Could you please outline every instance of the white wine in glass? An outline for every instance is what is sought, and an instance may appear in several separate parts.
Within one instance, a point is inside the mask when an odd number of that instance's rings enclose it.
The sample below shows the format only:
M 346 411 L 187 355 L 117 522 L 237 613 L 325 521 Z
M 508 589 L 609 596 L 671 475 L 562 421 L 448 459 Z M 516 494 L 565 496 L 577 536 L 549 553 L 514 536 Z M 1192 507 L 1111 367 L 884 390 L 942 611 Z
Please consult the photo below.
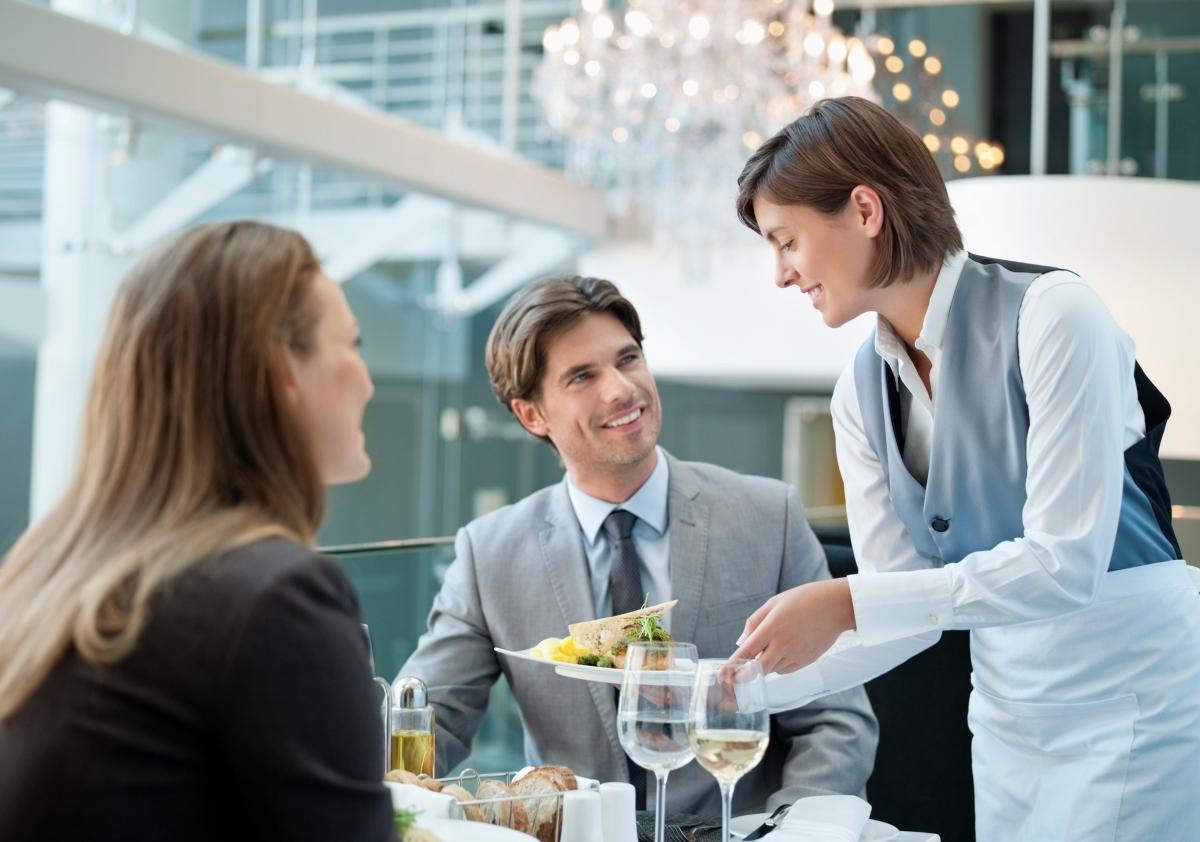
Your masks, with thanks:
M 618 733 L 622 747 L 633 763 L 656 774 L 655 842 L 663 842 L 665 835 L 665 790 L 669 773 L 689 763 L 693 756 L 689 738 L 691 727 L 692 696 L 697 658 L 695 645 L 668 641 L 632 642 L 628 648 L 618 706 Z
M 769 716 L 766 704 L 763 672 L 758 661 L 734 660 L 706 660 L 700 662 L 696 672 L 692 712 L 693 724 L 688 736 L 698 763 L 717 780 L 722 795 L 722 840 L 729 842 L 732 799 L 736 782 L 763 759 L 769 740 Z

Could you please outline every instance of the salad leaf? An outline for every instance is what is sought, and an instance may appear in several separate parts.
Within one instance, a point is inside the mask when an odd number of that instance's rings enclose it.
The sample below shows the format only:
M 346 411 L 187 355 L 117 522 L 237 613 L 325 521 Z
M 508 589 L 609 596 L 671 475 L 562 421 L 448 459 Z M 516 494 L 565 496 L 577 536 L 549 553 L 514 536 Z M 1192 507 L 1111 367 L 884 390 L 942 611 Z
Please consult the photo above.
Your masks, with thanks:
M 407 832 L 414 823 L 416 818 L 416 812 L 412 810 L 404 808 L 396 808 L 394 811 L 395 826 L 400 839 L 403 840 Z

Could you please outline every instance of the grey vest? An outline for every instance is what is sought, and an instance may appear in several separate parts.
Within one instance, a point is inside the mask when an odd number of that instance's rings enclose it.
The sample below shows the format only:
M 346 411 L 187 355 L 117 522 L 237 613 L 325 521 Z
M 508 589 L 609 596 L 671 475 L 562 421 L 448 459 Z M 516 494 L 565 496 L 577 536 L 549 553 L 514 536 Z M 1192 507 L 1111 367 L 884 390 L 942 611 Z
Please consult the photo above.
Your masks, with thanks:
M 970 553 L 990 548 L 1023 535 L 1022 509 L 1026 501 L 1028 410 L 1018 359 L 1017 322 L 1022 299 L 1033 280 L 1052 269 L 968 255 L 948 314 L 939 371 L 929 471 L 925 487 L 910 474 L 902 458 L 903 445 L 898 388 L 890 367 L 876 352 L 874 332 L 861 347 L 854 362 L 856 388 L 868 441 L 879 459 L 892 502 L 919 554 L 942 563 L 957 562 Z M 1110 571 L 1179 558 L 1181 554 L 1170 523 L 1170 502 L 1157 452 L 1170 410 L 1169 404 L 1135 364 L 1136 391 L 1146 418 L 1147 436 L 1126 451 L 1123 496 Z

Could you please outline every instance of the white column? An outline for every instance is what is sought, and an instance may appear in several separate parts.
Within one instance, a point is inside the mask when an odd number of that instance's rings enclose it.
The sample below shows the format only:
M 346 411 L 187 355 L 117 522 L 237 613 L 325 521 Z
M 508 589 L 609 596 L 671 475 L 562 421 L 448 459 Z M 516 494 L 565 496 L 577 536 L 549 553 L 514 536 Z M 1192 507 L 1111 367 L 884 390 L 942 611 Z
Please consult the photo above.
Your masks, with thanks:
M 59 498 L 71 473 L 79 438 L 83 406 L 94 360 L 112 297 L 126 264 L 107 249 L 111 234 L 105 174 L 103 117 L 76 106 L 53 102 L 46 107 L 46 147 L 41 280 L 46 296 L 47 315 L 46 334 L 37 354 L 31 500 L 31 519 L 45 512 Z
M 45 512 L 61 495 L 73 467 L 80 431 L 83 406 L 95 356 L 113 293 L 124 269 L 124 262 L 112 256 L 108 246 L 111 233 L 106 178 L 104 115 L 58 101 L 50 101 L 45 110 L 46 129 L 41 280 L 45 295 L 46 331 L 37 356 L 30 508 L 32 520 Z M 95 10 L 94 0 L 55 0 L 54 10 L 85 15 Z

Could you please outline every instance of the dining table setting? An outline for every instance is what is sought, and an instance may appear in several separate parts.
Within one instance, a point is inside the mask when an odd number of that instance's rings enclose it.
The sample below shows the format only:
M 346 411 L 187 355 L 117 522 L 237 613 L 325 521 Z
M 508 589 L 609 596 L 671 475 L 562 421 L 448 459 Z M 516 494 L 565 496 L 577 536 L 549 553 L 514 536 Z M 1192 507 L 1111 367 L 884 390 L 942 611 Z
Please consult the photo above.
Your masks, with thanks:
M 622 749 L 633 763 L 653 774 L 656 786 L 654 806 L 665 804 L 671 772 L 694 761 L 713 777 L 721 793 L 722 815 L 666 814 L 660 809 L 637 810 L 633 784 L 591 780 L 561 765 L 482 774 L 471 769 L 454 777 L 436 778 L 431 775 L 433 722 L 412 716 L 426 705 L 418 690 L 404 684 L 404 704 L 393 713 L 396 722 L 423 721 L 431 739 L 422 741 L 406 731 L 400 740 L 389 726 L 389 770 L 385 777 L 399 815 L 408 817 L 412 830 L 402 835 L 403 841 L 514 842 L 532 837 L 544 842 L 722 842 L 765 839 L 775 842 L 940 842 L 937 834 L 899 828 L 871 815 L 871 805 L 854 795 L 809 796 L 767 812 L 732 816 L 733 796 L 738 780 L 762 760 L 770 740 L 770 714 L 777 705 L 758 660 L 700 659 L 694 645 L 672 640 L 630 641 L 619 669 L 547 659 L 562 677 L 618 685 L 617 731 Z M 540 657 L 529 652 L 505 653 L 522 658 Z

